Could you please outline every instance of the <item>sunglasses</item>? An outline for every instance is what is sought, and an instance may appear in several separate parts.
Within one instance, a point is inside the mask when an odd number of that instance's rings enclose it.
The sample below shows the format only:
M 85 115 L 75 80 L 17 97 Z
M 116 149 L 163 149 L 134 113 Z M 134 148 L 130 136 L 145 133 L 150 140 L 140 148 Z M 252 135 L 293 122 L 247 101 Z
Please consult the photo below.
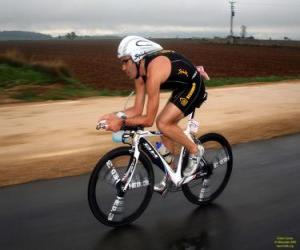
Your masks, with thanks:
M 130 58 L 126 59 L 121 60 L 121 64 L 127 64 L 128 61 L 132 59 Z

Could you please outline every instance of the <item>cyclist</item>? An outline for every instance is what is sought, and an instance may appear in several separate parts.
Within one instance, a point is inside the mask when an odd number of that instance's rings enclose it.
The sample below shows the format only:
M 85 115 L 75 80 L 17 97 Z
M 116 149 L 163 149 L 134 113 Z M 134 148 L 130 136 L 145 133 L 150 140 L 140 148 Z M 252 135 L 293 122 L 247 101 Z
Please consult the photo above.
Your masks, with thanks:
M 182 129 L 178 126 L 178 122 L 193 111 L 197 107 L 202 104 L 205 93 L 205 87 L 201 75 L 195 66 L 188 60 L 177 52 L 163 49 L 159 44 L 139 36 L 126 36 L 120 43 L 118 49 L 118 57 L 121 61 L 122 69 L 130 79 L 134 80 L 136 95 L 133 107 L 129 108 L 122 112 L 104 115 L 98 120 L 106 120 L 108 130 L 117 131 L 124 125 L 129 126 L 133 126 L 140 125 L 146 127 L 151 127 L 156 119 L 156 126 L 163 134 L 162 140 L 167 149 L 174 155 L 174 142 L 178 143 L 186 147 L 189 152 L 189 160 L 188 165 L 183 174 L 187 176 L 191 175 L 196 171 L 203 153 L 203 149 L 199 147 L 185 135 Z M 160 94 L 160 89 L 169 89 L 173 91 L 169 100 L 161 112 L 157 115 L 159 106 Z M 165 189 L 167 176 L 165 176 L 159 186 L 156 187 L 156 192 Z M 148 98 L 146 109 L 146 113 L 143 114 L 146 94 Z

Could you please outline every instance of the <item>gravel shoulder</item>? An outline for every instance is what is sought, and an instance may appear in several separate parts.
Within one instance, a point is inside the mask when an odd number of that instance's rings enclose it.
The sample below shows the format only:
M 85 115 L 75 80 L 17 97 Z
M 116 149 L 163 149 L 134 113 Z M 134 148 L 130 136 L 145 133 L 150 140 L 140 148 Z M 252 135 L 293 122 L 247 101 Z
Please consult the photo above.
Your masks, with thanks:
M 107 132 L 100 132 L 95 130 L 96 121 L 101 114 L 121 110 L 127 98 L 123 97 L 99 97 L 68 101 L 61 101 L 24 104 L 6 104 L 0 106 L 0 122 L 1 126 L 0 135 L 0 186 L 16 184 L 32 181 L 80 174 L 90 172 L 99 158 L 110 149 L 119 146 L 111 141 L 111 134 Z M 215 88 L 208 89 L 208 100 L 197 112 L 196 117 L 201 126 L 200 133 L 215 132 L 223 134 L 232 144 L 296 133 L 300 132 L 300 80 L 269 84 L 257 84 L 242 86 Z M 161 109 L 167 101 L 170 93 L 162 93 L 160 103 Z M 133 103 L 133 97 L 128 104 Z M 184 121 L 180 124 L 184 126 Z

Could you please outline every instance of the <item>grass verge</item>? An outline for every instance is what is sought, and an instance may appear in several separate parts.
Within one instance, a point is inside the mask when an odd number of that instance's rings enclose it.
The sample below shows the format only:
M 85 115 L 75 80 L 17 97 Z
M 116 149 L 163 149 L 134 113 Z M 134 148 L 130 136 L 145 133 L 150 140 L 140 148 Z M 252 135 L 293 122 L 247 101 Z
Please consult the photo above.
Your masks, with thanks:
M 259 82 L 263 83 L 274 82 L 278 82 L 286 80 L 300 79 L 300 75 L 298 76 L 277 76 L 251 77 L 239 77 L 219 78 L 213 78 L 210 80 L 205 82 L 205 85 L 208 87 L 216 87 L 229 85 L 240 84 L 255 83 Z
M 107 89 L 97 90 L 81 83 L 77 80 L 71 77 L 62 75 L 55 75 L 26 66 L 18 66 L 18 67 L 0 63 L 0 94 L 2 99 L 9 98 L 11 102 L 12 99 L 31 102 L 33 101 L 54 100 L 59 100 L 72 99 L 95 96 L 123 96 L 128 95 L 131 91 L 112 91 Z M 6 103 L 4 99 L 2 103 Z
M 9 51 L 3 54 L 0 54 L 0 94 L 2 103 L 10 102 L 14 100 L 29 101 L 56 100 L 82 98 L 80 97 L 100 96 L 114 96 L 127 95 L 130 91 L 112 91 L 105 89 L 100 91 L 82 84 L 71 76 L 67 66 L 62 61 L 50 61 L 38 62 L 26 57 L 17 51 Z
M 31 86 L 31 88 L 27 88 L 23 91 L 19 91 L 15 94 L 11 95 L 12 98 L 25 101 L 32 101 L 55 100 L 64 100 L 82 98 L 86 97 L 101 96 L 125 96 L 130 93 L 127 91 L 115 91 L 103 90 L 99 91 L 92 88 L 79 83 L 76 83 L 71 85 L 67 85 L 55 84 L 54 86 L 47 88 L 46 86 L 41 88 L 36 88 L 36 86 Z
M 26 101 L 35 101 L 48 100 L 67 99 L 95 95 L 94 90 L 84 86 L 80 82 L 66 74 L 55 74 L 49 71 L 42 70 L 38 67 L 24 64 L 16 66 L 5 63 L 0 63 L 0 86 L 2 98 L 6 97 Z

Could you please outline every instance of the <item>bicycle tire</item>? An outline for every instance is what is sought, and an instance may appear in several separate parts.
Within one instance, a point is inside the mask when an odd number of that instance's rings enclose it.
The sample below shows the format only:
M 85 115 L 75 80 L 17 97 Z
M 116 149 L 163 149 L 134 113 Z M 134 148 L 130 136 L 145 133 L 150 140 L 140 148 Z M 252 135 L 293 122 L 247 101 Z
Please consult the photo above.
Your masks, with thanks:
M 124 173 L 127 171 L 133 156 L 131 151 L 132 147 L 119 147 L 104 155 L 98 162 L 90 176 L 88 188 L 88 196 L 89 206 L 94 216 L 102 223 L 108 226 L 116 227 L 128 225 L 139 217 L 147 207 L 151 199 L 153 193 L 154 175 L 151 163 L 141 150 L 139 158 L 134 175 L 130 183 L 134 186 L 134 180 L 139 176 L 135 174 L 142 173 L 146 175 L 143 183 L 149 184 L 144 188 L 143 185 L 140 189 L 145 188 L 144 194 L 140 203 L 135 209 L 123 218 L 118 220 L 112 220 L 109 216 L 117 217 L 117 213 L 112 214 L 114 203 L 110 205 L 105 204 L 105 200 L 108 199 L 110 194 L 106 190 L 106 183 L 113 191 L 114 187 L 118 196 L 117 185 L 108 182 L 108 176 L 113 175 L 113 171 L 108 169 L 108 163 L 114 164 L 120 160 L 124 162 Z M 137 190 L 138 188 L 134 189 L 128 190 L 124 193 L 124 199 L 126 200 L 131 190 Z M 114 167 L 116 172 L 121 172 L 121 167 Z M 125 157 L 130 159 L 128 163 L 125 162 L 128 160 L 121 160 Z M 118 173 L 121 180 L 122 176 Z M 101 178 L 103 174 L 103 180 Z M 104 208 L 106 206 L 108 210 Z M 112 210 L 109 210 L 110 206 Z M 145 181 L 147 177 L 147 181 Z M 130 204 L 128 204 L 130 208 Z
M 195 184 L 196 181 L 200 180 L 200 192 L 202 188 L 201 186 L 205 177 L 194 180 L 186 184 L 182 185 L 182 190 L 186 198 L 191 202 L 198 205 L 206 205 L 210 203 L 215 199 L 222 193 L 229 181 L 231 174 L 232 170 L 233 160 L 232 150 L 230 145 L 226 138 L 219 134 L 215 133 L 210 133 L 202 136 L 197 139 L 204 146 L 205 152 L 203 158 L 207 164 L 212 164 L 214 160 L 209 159 L 208 153 L 210 153 L 214 150 L 214 146 L 210 149 L 205 147 L 212 144 L 212 143 L 217 145 L 225 151 L 226 157 L 226 165 L 224 170 L 224 178 L 221 177 L 220 183 L 215 187 L 215 191 L 211 192 L 208 197 L 203 198 L 199 198 L 199 192 L 193 192 L 192 188 L 199 186 L 199 185 Z M 215 174 L 216 169 L 212 169 L 212 172 L 209 178 L 213 178 Z M 187 163 L 187 159 L 185 159 L 184 162 Z M 187 158 L 188 154 L 184 157 Z

